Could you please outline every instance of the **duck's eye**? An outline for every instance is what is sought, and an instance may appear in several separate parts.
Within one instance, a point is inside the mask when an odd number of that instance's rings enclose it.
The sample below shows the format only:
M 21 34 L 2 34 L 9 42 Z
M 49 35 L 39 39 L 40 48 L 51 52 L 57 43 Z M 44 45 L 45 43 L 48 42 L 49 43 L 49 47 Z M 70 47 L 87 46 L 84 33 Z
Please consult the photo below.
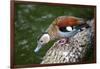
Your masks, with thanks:
M 68 31 L 72 31 L 74 29 L 70 26 L 67 26 L 66 29 Z
M 44 42 L 42 40 L 39 42 Z

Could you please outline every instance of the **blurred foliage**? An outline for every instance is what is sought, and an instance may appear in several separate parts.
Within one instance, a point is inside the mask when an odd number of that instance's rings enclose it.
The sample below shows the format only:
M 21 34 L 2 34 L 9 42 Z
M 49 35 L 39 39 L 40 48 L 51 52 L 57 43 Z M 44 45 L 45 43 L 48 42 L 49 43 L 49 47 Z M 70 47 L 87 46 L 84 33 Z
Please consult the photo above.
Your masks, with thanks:
M 36 48 L 37 44 L 37 39 L 40 34 L 45 31 L 52 22 L 53 20 L 59 16 L 64 16 L 62 15 L 66 16 L 71 15 L 87 19 L 93 18 L 94 13 L 94 9 L 93 7 L 89 7 L 69 6 L 65 5 L 67 6 L 53 6 L 38 4 L 15 4 L 15 63 L 16 65 L 33 64 L 38 64 L 42 61 L 41 60 L 40 58 L 44 56 L 46 52 L 52 45 L 54 41 L 50 42 L 39 51 L 39 54 L 34 53 L 34 49 Z

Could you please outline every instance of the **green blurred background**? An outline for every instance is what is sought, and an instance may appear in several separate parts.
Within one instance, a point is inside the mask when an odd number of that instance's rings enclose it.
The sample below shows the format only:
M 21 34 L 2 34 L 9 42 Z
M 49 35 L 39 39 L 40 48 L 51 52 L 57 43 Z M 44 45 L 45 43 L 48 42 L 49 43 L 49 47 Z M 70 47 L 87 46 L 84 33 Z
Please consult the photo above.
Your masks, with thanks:
M 44 47 L 39 51 L 39 54 L 34 53 L 34 49 L 36 48 L 37 44 L 37 40 L 38 36 L 40 36 L 42 32 L 44 32 L 52 22 L 53 20 L 59 16 L 66 16 L 71 15 L 83 18 L 87 19 L 85 20 L 93 18 L 94 14 L 94 8 L 92 7 L 88 7 L 84 6 L 86 7 L 72 6 L 58 6 L 54 5 L 53 7 L 51 4 L 51 6 L 47 4 L 43 5 L 44 4 L 35 4 L 37 3 L 30 4 L 26 4 L 16 3 L 15 6 L 15 63 L 16 65 L 33 64 L 38 64 L 42 61 L 41 60 L 40 58 L 44 56 L 46 52 L 52 45 L 54 41 L 50 42 Z M 93 55 L 91 55 L 93 52 L 92 48 L 89 52 L 88 57 L 87 59 L 91 61 Z

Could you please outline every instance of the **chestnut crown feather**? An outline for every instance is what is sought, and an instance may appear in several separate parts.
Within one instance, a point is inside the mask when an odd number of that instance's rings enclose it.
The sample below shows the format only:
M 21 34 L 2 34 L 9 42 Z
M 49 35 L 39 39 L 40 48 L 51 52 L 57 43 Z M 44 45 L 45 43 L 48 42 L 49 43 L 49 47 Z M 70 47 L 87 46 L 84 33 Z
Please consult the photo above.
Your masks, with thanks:
M 84 21 L 82 18 L 78 18 L 73 16 L 61 16 L 57 18 L 56 21 L 56 25 L 59 27 L 71 26 L 75 26 L 80 24 L 85 22 Z

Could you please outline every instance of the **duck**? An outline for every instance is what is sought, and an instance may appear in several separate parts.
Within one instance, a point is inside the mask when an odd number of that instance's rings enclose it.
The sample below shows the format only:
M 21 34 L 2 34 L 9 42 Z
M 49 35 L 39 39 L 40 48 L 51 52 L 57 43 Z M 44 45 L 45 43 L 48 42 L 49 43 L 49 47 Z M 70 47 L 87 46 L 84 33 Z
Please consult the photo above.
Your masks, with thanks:
M 37 42 L 37 46 L 34 50 L 35 53 L 39 52 L 39 51 L 44 45 L 45 47 L 45 43 L 46 44 L 53 40 L 58 39 L 64 38 L 69 39 L 71 37 L 72 37 L 79 32 L 82 31 L 82 28 L 87 27 L 88 27 L 88 25 L 84 19 L 82 18 L 77 17 L 73 16 L 59 16 L 55 19 L 54 20 L 49 26 L 46 30 L 38 40 Z

